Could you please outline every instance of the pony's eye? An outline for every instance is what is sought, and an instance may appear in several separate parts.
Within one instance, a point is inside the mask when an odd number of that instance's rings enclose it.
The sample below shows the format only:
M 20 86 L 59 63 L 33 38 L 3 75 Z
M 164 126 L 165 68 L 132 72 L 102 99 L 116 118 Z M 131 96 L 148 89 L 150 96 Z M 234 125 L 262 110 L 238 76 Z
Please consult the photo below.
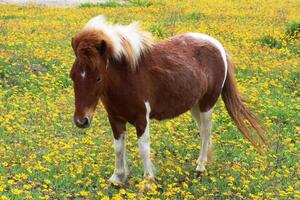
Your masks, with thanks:
M 99 78 L 101 77 L 97 78 L 96 82 L 98 83 L 102 80 Z

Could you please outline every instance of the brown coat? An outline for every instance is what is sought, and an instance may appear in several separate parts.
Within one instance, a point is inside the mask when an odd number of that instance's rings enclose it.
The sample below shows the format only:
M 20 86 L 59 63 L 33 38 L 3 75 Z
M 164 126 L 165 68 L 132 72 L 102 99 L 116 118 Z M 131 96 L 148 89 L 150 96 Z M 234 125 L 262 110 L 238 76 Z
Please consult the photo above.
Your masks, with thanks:
M 221 93 L 227 109 L 230 115 L 244 135 L 258 148 L 260 148 L 251 135 L 244 121 L 248 120 L 250 124 L 257 132 L 262 139 L 266 143 L 261 131 L 259 123 L 247 108 L 243 104 L 236 88 L 232 62 L 227 54 L 228 70 L 228 75 L 223 89 L 222 85 L 225 75 L 224 61 L 218 48 L 209 41 L 195 38 L 188 34 L 178 35 L 164 41 L 155 44 L 142 51 L 134 70 L 125 54 L 118 59 L 113 56 L 116 49 L 111 38 L 99 30 L 88 29 L 80 32 L 73 38 L 72 44 L 76 57 L 71 73 L 74 84 L 76 110 L 74 117 L 76 123 L 80 128 L 90 124 L 92 114 L 100 97 L 108 113 L 116 140 L 124 130 L 124 125 L 128 122 L 136 126 L 138 138 L 142 135 L 147 124 L 145 102 L 149 101 L 151 109 L 150 118 L 161 120 L 175 117 L 187 111 L 198 104 L 201 112 L 206 112 L 214 106 Z

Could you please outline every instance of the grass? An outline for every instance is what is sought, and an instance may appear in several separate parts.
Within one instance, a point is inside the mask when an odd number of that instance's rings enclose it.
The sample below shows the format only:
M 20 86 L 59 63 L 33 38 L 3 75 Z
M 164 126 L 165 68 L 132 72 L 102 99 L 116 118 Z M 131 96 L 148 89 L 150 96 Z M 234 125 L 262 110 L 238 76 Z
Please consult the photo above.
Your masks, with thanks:
M 292 53 L 299 54 L 300 52 L 299 38 L 300 34 L 300 22 L 295 21 L 291 21 L 293 22 L 288 23 L 286 27 L 285 34 L 281 36 L 282 37 L 277 39 L 272 36 L 268 35 L 267 36 L 263 36 L 259 41 L 262 45 L 267 46 L 271 48 L 275 48 L 279 49 L 281 48 L 285 48 L 292 52 Z
M 300 21 L 294 21 L 290 22 L 287 26 L 286 31 L 286 35 L 292 38 L 294 37 L 299 38 L 300 36 Z
M 134 5 L 91 5 L 84 8 L 50 8 L 31 6 L 16 6 L 0 5 L 0 164 L 0 199 L 143 199 L 300 199 L 300 178 L 299 101 L 300 69 L 298 28 L 299 15 L 296 9 L 300 7 L 299 1 L 253 1 L 245 3 L 241 1 L 177 1 L 139 1 Z M 255 150 L 241 135 L 229 117 L 221 100 L 217 104 L 213 117 L 213 126 L 214 156 L 208 164 L 208 171 L 201 176 L 195 174 L 196 160 L 200 150 L 200 137 L 189 112 L 175 119 L 151 123 L 151 156 L 156 168 L 157 179 L 151 190 L 147 189 L 143 180 L 135 131 L 132 126 L 128 126 L 128 137 L 127 149 L 131 173 L 127 184 L 123 187 L 111 186 L 107 180 L 114 171 L 114 163 L 112 134 L 104 108 L 99 104 L 91 129 L 78 130 L 71 121 L 74 110 L 74 99 L 72 83 L 68 76 L 74 57 L 70 43 L 71 38 L 89 19 L 98 14 L 108 15 L 111 21 L 125 23 L 137 20 L 142 21 L 142 28 L 152 32 L 157 41 L 184 32 L 202 32 L 216 37 L 232 52 L 236 66 L 236 74 L 239 89 L 247 101 L 247 105 L 253 109 L 269 130 L 266 134 L 271 146 L 266 156 L 260 156 Z M 271 44 L 278 41 L 283 45 L 279 48 L 271 48 L 256 41 L 265 36 L 270 36 L 261 43 Z
M 143 0 L 131 0 L 127 2 L 118 1 L 116 0 L 109 0 L 109 1 L 101 3 L 83 3 L 79 5 L 80 8 L 84 8 L 99 7 L 105 8 L 124 7 L 132 6 L 139 7 L 148 7 L 152 5 L 153 4 L 149 1 Z
M 261 44 L 268 46 L 272 48 L 277 48 L 279 49 L 283 47 L 281 46 L 283 46 L 281 41 L 277 40 L 271 36 L 265 36 L 261 38 L 260 41 Z
M 118 1 L 106 1 L 108 2 L 100 3 L 84 3 L 80 4 L 80 6 L 78 7 L 83 8 L 99 7 L 104 7 L 102 8 L 109 7 L 122 7 L 127 5 L 125 3 L 121 3 Z

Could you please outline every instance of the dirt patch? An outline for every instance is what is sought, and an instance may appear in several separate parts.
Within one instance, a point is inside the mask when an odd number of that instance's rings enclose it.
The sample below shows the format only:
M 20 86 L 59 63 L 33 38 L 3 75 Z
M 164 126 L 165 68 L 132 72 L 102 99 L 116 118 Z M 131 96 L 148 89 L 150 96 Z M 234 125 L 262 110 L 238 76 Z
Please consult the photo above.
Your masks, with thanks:
M 39 5 L 48 6 L 65 7 L 71 7 L 78 6 L 83 3 L 103 3 L 109 1 L 107 0 L 0 0 L 0 4 L 5 4 L 24 5 Z

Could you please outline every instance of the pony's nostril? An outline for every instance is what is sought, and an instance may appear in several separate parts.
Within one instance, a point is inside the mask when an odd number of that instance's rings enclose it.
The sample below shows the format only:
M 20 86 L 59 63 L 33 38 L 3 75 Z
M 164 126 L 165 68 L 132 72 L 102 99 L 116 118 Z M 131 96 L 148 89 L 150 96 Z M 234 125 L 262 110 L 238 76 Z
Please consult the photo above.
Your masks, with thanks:
M 82 122 L 82 126 L 86 127 L 87 126 L 89 125 L 89 120 L 86 116 L 85 118 L 83 118 Z
M 85 117 L 81 119 L 77 119 L 76 118 L 75 123 L 79 128 L 84 128 L 88 127 L 90 122 L 89 123 L 89 118 L 87 117 Z

